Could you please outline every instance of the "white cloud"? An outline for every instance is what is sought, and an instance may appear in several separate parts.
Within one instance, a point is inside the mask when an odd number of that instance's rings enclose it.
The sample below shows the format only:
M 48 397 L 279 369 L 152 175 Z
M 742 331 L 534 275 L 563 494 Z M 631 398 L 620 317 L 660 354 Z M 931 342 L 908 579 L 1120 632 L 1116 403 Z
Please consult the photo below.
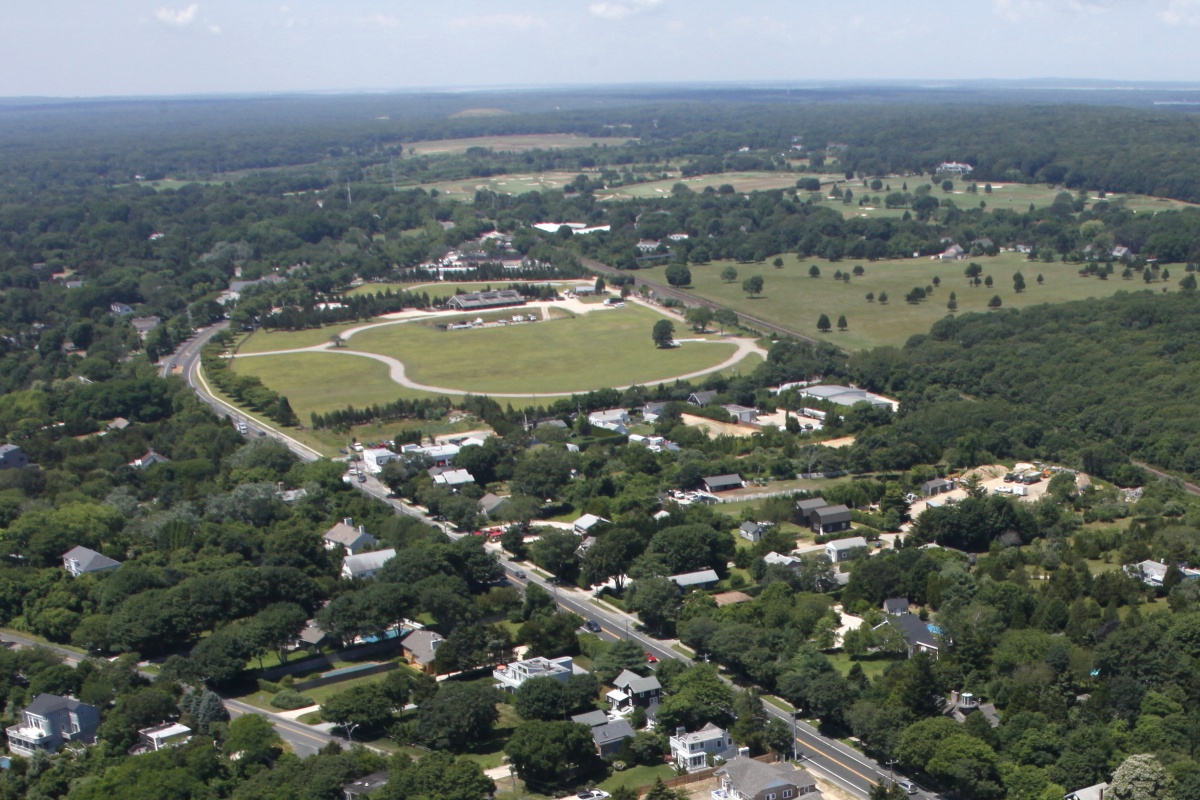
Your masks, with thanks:
M 492 28 L 505 28 L 518 30 L 545 29 L 549 27 L 548 23 L 543 19 L 530 15 L 506 14 L 487 15 L 455 18 L 448 21 L 448 25 L 453 28 L 481 27 Z
M 198 16 L 199 8 L 198 4 L 192 4 L 184 8 L 177 10 L 165 7 L 160 7 L 155 13 L 155 17 L 162 23 L 179 27 L 185 27 L 190 25 L 195 22 Z
M 400 19 L 396 17 L 382 14 L 375 14 L 358 18 L 360 23 L 378 27 L 393 28 L 399 27 L 401 23 Z
M 652 10 L 662 4 L 662 0 L 621 0 L 621 2 L 597 2 L 590 5 L 589 10 L 592 15 L 607 20 L 620 20 L 630 16 Z
M 1200 3 L 1195 0 L 1170 0 L 1159 14 L 1160 19 L 1167 24 L 1172 26 L 1183 25 L 1194 25 L 1200 22 Z

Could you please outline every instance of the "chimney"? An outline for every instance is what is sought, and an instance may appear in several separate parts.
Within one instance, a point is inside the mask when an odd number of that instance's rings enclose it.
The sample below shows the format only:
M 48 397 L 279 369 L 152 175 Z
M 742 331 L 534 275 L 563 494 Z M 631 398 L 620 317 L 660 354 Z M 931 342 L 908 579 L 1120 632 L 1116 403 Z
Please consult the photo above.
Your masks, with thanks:
M 739 747 L 737 753 L 738 751 L 738 757 L 749 757 L 750 751 L 749 747 Z
M 365 526 L 360 524 L 358 527 L 358 532 L 363 535 L 365 535 Z
M 353 527 L 353 519 L 348 517 L 343 519 L 343 524 L 347 525 L 349 527 Z
M 677 726 L 676 731 L 676 737 L 683 737 L 686 733 L 686 728 L 683 726 Z

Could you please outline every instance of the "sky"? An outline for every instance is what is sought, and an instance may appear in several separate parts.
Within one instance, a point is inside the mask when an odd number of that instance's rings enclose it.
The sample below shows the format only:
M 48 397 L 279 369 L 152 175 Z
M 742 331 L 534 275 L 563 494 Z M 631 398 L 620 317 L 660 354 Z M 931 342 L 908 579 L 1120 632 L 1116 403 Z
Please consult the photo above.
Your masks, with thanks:
M 286 2 L 255 0 L 8 0 L 0 17 L 0 97 L 136 96 L 665 83 L 797 83 L 831 81 L 1018 79 L 1041 78 L 1200 82 L 1200 0 L 668 0 L 290 0 Z

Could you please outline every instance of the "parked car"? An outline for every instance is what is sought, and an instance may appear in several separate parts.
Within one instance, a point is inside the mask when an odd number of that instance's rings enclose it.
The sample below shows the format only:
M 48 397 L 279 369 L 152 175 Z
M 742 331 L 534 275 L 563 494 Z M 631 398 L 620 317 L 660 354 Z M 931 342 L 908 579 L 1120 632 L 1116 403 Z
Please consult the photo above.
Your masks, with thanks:
M 912 795 L 917 794 L 919 790 L 917 786 L 910 781 L 905 780 L 897 781 L 897 785 L 904 790 L 907 794 Z
M 585 790 L 578 793 L 577 797 L 581 800 L 603 800 L 610 797 L 610 793 L 596 788 Z

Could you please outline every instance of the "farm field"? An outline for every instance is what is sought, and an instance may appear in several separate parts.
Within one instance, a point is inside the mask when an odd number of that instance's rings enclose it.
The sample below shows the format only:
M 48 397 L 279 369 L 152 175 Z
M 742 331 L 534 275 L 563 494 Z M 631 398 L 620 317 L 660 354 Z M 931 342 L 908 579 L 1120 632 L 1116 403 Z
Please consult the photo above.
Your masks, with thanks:
M 531 134 L 527 135 L 505 135 L 439 140 L 423 141 L 405 145 L 406 149 L 418 155 L 449 154 L 461 154 L 474 147 L 488 148 L 498 152 L 524 152 L 537 149 L 563 149 L 626 144 L 633 139 L 629 137 L 610 137 L 606 138 L 584 137 L 568 134 Z
M 794 254 L 782 254 L 785 266 L 776 270 L 771 263 L 749 264 L 726 261 L 690 266 L 693 293 L 735 309 L 829 341 L 847 350 L 859 350 L 882 345 L 901 346 L 913 335 L 927 333 L 931 325 L 949 313 L 946 307 L 951 290 L 957 294 L 958 313 L 988 312 L 987 303 L 995 294 L 1000 296 L 1005 309 L 1112 295 L 1120 291 L 1141 291 L 1148 287 L 1140 279 L 1123 281 L 1117 272 L 1107 280 L 1078 276 L 1078 264 L 1028 262 L 1020 253 L 1003 253 L 997 256 L 972 258 L 966 261 L 933 261 L 926 258 L 870 262 L 847 260 L 834 263 L 818 258 L 797 259 Z M 970 286 L 962 271 L 974 260 L 995 280 L 993 288 Z M 917 305 L 906 304 L 903 296 L 913 288 L 930 286 L 935 275 L 942 281 L 929 298 Z M 835 324 L 840 315 L 847 316 L 848 330 L 819 334 L 815 323 L 822 312 Z M 763 296 L 751 299 L 740 288 L 743 278 L 761 274 L 765 281 Z M 860 262 L 866 274 L 847 283 L 833 280 L 834 271 L 850 272 Z M 663 265 L 639 272 L 648 279 L 665 282 Z M 1028 286 L 1022 294 L 1013 292 L 1012 275 L 1020 270 Z M 738 270 L 738 280 L 726 284 L 720 277 L 721 270 L 732 265 Z M 888 304 L 866 301 L 866 293 L 888 294 Z M 1153 291 L 1176 287 L 1175 281 L 1148 284 Z M 809 267 L 815 263 L 821 271 L 820 278 L 809 277 Z M 1041 273 L 1045 283 L 1039 287 L 1035 278 Z
M 344 293 L 349 296 L 380 293 L 389 290 L 396 292 L 404 291 L 419 293 L 427 293 L 432 297 L 452 297 L 457 291 L 472 292 L 506 288 L 513 283 L 532 283 L 541 284 L 548 283 L 555 286 L 562 286 L 570 284 L 581 284 L 586 282 L 567 280 L 541 281 L 446 281 L 419 283 L 373 282 L 358 286 Z
M 701 192 L 707 186 L 718 187 L 724 184 L 731 184 L 737 192 L 747 192 L 793 188 L 800 178 L 818 177 L 823 183 L 838 180 L 845 184 L 844 176 L 839 175 L 762 171 L 732 172 L 696 176 L 688 178 L 673 177 L 669 179 L 620 187 L 612 191 L 596 194 L 600 200 L 658 197 L 669 196 L 676 183 L 682 183 L 695 192 Z
M 446 332 L 422 325 L 406 324 L 375 328 L 355 335 L 348 343 L 349 348 L 398 358 L 406 364 L 408 377 L 420 383 L 480 393 L 565 393 L 659 381 L 715 366 L 733 354 L 733 346 L 725 343 L 697 343 L 670 350 L 654 348 L 649 332 L 661 315 L 633 304 L 623 309 L 597 312 L 570 319 L 506 327 Z
M 530 173 L 508 174 L 485 178 L 481 177 L 421 184 L 419 185 L 427 190 L 436 188 L 441 195 L 469 202 L 473 201 L 476 191 L 486 189 L 501 194 L 518 195 L 533 191 L 560 190 L 576 178 L 580 171 L 549 171 L 541 173 Z

